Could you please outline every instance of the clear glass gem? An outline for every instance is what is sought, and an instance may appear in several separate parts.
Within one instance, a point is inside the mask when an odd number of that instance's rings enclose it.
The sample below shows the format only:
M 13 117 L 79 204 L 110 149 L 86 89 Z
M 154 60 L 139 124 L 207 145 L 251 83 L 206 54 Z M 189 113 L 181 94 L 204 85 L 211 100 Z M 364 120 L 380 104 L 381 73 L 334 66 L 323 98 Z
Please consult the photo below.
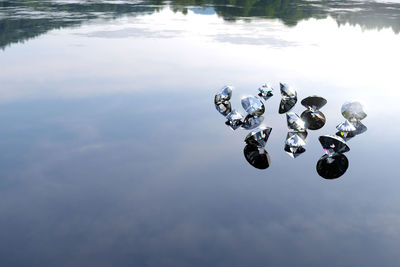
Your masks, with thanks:
M 288 128 L 291 129 L 299 131 L 305 131 L 306 127 L 304 122 L 297 114 L 292 112 L 288 112 L 287 114 L 286 112 L 287 124 Z
M 351 102 L 347 102 L 342 105 L 341 112 L 344 117 L 348 120 L 352 121 L 356 120 L 358 121 L 364 119 L 367 115 L 364 110 L 364 109 L 363 105 L 359 102 L 355 101 Z
M 327 102 L 327 100 L 319 96 L 309 96 L 301 101 L 301 104 L 308 109 L 313 109 L 311 110 L 316 111 L 322 108 Z
M 243 121 L 242 127 L 247 130 L 250 130 L 255 128 L 259 126 L 263 122 L 264 118 L 263 116 L 257 116 L 247 115 Z
M 250 96 L 242 98 L 241 102 L 242 106 L 248 114 L 256 116 L 258 116 L 262 115 L 265 111 L 265 107 L 261 100 L 257 98 L 252 96 Z
M 287 145 L 285 145 L 284 150 L 284 151 L 288 153 L 287 154 L 293 158 L 297 158 L 300 155 L 306 151 L 306 149 L 305 148 L 300 146 L 301 147 L 294 147 Z
M 283 83 L 280 83 L 280 89 L 282 96 L 283 99 L 286 100 L 293 98 L 297 98 L 297 93 L 295 89 L 287 84 Z
M 270 165 L 270 158 L 268 153 L 264 148 L 260 148 L 256 146 L 252 145 L 246 145 L 244 149 L 244 155 L 247 161 L 254 167 L 260 169 L 265 169 L 269 167 Z
M 273 89 L 270 85 L 266 84 L 263 84 L 262 86 L 258 88 L 259 94 L 257 95 L 261 97 L 265 100 L 269 100 L 268 99 L 273 96 Z
M 306 143 L 304 139 L 302 138 L 297 134 L 291 136 L 285 141 L 285 145 L 288 145 L 292 147 L 301 147 L 306 145 Z
M 288 139 L 294 135 L 297 135 L 305 141 L 308 134 L 308 132 L 306 131 L 300 131 L 292 130 L 287 133 L 287 138 L 285 139 Z
M 268 139 L 272 130 L 272 128 L 268 127 L 261 127 L 252 131 L 247 135 L 245 139 L 245 143 L 256 146 L 260 147 L 264 147 L 265 146 Z
M 223 86 L 225 87 L 221 88 L 220 92 L 215 95 L 215 97 L 214 101 L 216 105 L 217 105 L 223 102 L 230 100 L 232 95 L 232 86 Z
M 350 149 L 346 143 L 341 137 L 332 135 L 325 135 L 319 137 L 319 140 L 325 152 L 329 155 L 331 155 L 335 153 L 344 153 L 349 151 Z
M 215 104 L 215 106 L 218 112 L 224 116 L 227 116 L 232 110 L 231 103 L 229 101 L 225 101 L 223 102 L 218 103 L 220 104 Z
M 312 109 L 306 109 L 301 115 L 301 119 L 304 121 L 305 125 L 306 128 L 312 130 L 317 130 L 321 128 L 325 125 L 326 119 L 324 115 L 321 111 Z
M 225 123 L 233 130 L 235 130 L 241 126 L 243 122 L 243 117 L 240 113 L 235 110 L 234 110 L 226 116 L 227 121 Z
M 334 179 L 338 178 L 344 174 L 347 171 L 349 163 L 347 157 L 344 155 L 340 153 L 333 153 L 332 155 L 328 155 L 326 154 L 321 157 L 317 163 L 316 167 L 318 174 L 322 177 L 326 179 Z
M 341 123 L 338 125 L 336 127 L 337 130 L 343 132 L 351 132 L 356 130 L 355 126 L 347 120 L 346 120 L 342 123 Z

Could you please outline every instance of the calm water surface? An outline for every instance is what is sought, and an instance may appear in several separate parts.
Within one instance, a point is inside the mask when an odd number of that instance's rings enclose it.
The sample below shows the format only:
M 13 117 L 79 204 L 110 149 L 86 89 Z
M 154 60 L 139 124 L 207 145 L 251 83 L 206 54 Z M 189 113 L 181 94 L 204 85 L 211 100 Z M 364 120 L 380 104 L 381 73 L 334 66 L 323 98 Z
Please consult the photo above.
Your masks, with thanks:
M 259 266 L 398 266 L 400 242 L 400 203 L 398 166 L 399 100 L 400 24 L 400 5 L 399 1 L 150 1 L 3 1 L 0 7 L 0 266 Z M 256 94 L 257 87 L 266 82 L 272 83 L 276 95 L 266 102 L 265 125 L 273 128 L 267 147 L 272 165 L 264 171 L 249 166 L 243 155 L 245 130 L 232 131 L 224 123 L 224 119 L 215 109 L 212 96 L 225 84 L 235 85 L 232 103 L 241 112 L 240 99 L 243 95 Z M 299 100 L 310 95 L 321 95 L 329 101 L 322 109 L 328 120 L 323 128 L 309 133 L 306 153 L 293 160 L 283 150 L 287 129 L 285 115 L 278 115 L 280 81 L 297 87 Z M 363 101 L 369 116 L 362 122 L 369 128 L 367 132 L 349 141 L 349 169 L 340 179 L 323 180 L 314 169 L 323 152 L 317 136 L 335 133 L 335 126 L 344 120 L 339 109 L 344 102 L 353 99 Z M 305 109 L 298 103 L 293 111 L 300 113 Z

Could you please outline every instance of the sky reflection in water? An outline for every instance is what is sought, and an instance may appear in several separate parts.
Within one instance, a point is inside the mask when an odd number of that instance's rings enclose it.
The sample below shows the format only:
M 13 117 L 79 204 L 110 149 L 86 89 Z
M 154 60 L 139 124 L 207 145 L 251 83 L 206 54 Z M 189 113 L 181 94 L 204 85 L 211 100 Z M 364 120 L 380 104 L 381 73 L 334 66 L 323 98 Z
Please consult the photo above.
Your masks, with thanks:
M 3 50 L 0 54 L 1 131 L 0 136 L 0 238 L 0 266 L 350 266 L 396 266 L 400 241 L 400 213 L 395 164 L 398 148 L 395 140 L 399 128 L 396 116 L 400 109 L 395 101 L 399 96 L 397 85 L 400 39 L 395 23 L 370 25 L 364 23 L 340 24 L 334 12 L 328 18 L 325 9 L 292 23 L 284 19 L 285 9 L 275 16 L 234 16 L 234 9 L 218 6 L 215 13 L 191 4 L 187 10 L 181 5 L 164 6 L 162 2 L 141 5 L 139 11 L 126 1 L 119 4 L 126 12 L 102 12 L 94 15 L 90 8 L 72 24 L 40 29 L 40 34 L 25 37 L 1 30 Z M 245 130 L 233 132 L 224 125 L 224 118 L 216 112 L 211 98 L 225 83 L 236 86 L 231 103 L 240 110 L 240 96 L 257 94 L 257 88 L 266 82 L 272 83 L 276 94 L 267 101 L 263 124 L 273 128 L 266 147 L 272 162 L 267 170 L 255 170 L 243 157 Z M 306 153 L 294 161 L 282 151 L 287 132 L 286 115 L 279 115 L 279 82 L 287 82 L 297 89 L 299 101 L 310 95 L 320 95 L 329 101 L 323 109 L 327 120 L 324 128 L 309 133 Z M 335 133 L 337 124 L 343 121 L 340 109 L 344 101 L 358 99 L 365 104 L 368 116 L 363 122 L 369 130 L 350 142 L 349 169 L 340 179 L 329 181 L 320 178 L 315 170 L 316 163 L 323 153 L 317 136 Z M 23 7 L 1 6 L 11 1 L 0 1 L 1 23 L 5 26 L 4 11 Z M 44 23 L 63 21 L 63 17 L 49 18 Z M 305 109 L 298 103 L 293 111 L 299 114 Z M 385 10 L 382 5 L 374 10 Z

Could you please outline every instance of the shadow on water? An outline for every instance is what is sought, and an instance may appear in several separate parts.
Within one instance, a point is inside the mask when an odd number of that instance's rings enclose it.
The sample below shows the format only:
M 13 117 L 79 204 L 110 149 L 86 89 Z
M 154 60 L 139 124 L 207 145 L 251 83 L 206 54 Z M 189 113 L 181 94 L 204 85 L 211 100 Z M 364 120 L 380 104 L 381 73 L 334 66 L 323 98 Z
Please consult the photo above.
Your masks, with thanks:
M 295 26 L 299 21 L 311 18 L 321 19 L 332 16 L 340 26 L 344 24 L 359 25 L 365 29 L 375 29 L 390 28 L 396 33 L 400 33 L 400 4 L 395 3 L 364 1 L 316 1 L 294 0 L 244 0 L 166 1 L 107 1 L 84 1 L 78 2 L 58 1 L 0 0 L 0 48 L 4 48 L 13 43 L 23 42 L 28 39 L 33 38 L 53 29 L 75 26 L 92 19 L 114 19 L 124 15 L 137 15 L 154 13 L 166 7 L 170 7 L 175 12 L 186 14 L 190 9 L 199 14 L 209 14 L 214 12 L 225 20 L 232 21 L 240 19 L 250 20 L 255 18 L 278 19 L 288 26 Z

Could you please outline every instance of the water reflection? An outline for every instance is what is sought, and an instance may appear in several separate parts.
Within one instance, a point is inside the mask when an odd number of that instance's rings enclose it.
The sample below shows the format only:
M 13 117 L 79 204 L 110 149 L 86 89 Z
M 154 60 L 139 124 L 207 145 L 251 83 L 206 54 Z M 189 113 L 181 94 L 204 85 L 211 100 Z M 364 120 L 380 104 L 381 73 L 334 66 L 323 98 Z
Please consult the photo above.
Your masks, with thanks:
M 186 14 L 190 8 L 197 13 L 208 14 L 213 10 L 219 16 L 230 21 L 240 19 L 250 20 L 261 17 L 271 19 L 279 19 L 288 26 L 295 25 L 300 21 L 311 18 L 323 19 L 329 16 L 334 18 L 339 25 L 347 24 L 358 25 L 366 29 L 373 29 L 392 28 L 395 33 L 400 33 L 400 4 L 396 3 L 365 1 L 319 1 L 291 0 L 229 1 L 225 0 L 187 1 L 162 1 L 158 0 L 150 1 L 91 1 L 47 1 L 33 0 L 29 1 L 17 0 L 10 1 L 0 0 L 0 48 L 4 48 L 12 43 L 21 42 L 40 35 L 54 29 L 74 26 L 91 19 L 111 19 L 125 15 L 131 16 L 156 12 L 169 5 L 176 12 Z

